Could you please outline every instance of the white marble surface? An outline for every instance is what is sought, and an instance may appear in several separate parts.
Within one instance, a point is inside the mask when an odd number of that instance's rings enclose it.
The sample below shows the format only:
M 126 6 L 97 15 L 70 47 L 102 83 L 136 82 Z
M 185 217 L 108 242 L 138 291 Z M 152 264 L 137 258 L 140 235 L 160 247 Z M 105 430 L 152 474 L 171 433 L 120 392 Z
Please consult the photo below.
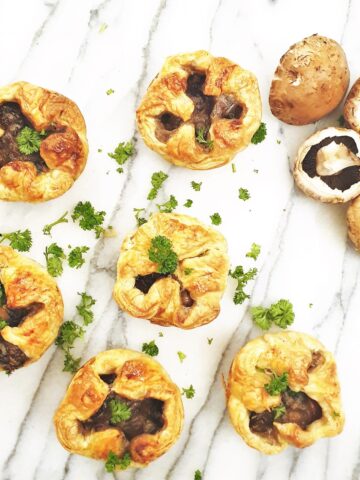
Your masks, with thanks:
M 160 351 L 158 358 L 179 386 L 195 385 L 196 394 L 193 400 L 184 399 L 186 421 L 180 440 L 167 454 L 146 469 L 116 474 L 116 478 L 132 480 L 192 480 L 196 469 L 202 470 L 204 480 L 298 480 L 302 479 L 353 480 L 360 479 L 360 441 L 359 382 L 356 368 L 360 361 L 360 292 L 357 288 L 360 260 L 346 240 L 345 207 L 319 204 L 303 196 L 294 187 L 290 170 L 293 156 L 302 140 L 319 126 L 292 127 L 281 124 L 269 112 L 267 97 L 272 74 L 282 53 L 294 42 L 316 31 L 342 42 L 347 54 L 353 80 L 360 75 L 359 2 L 348 0 L 259 0 L 255 1 L 225 0 L 0 0 L 0 84 L 22 79 L 57 90 L 76 100 L 85 115 L 91 152 L 85 172 L 70 191 L 58 199 L 41 205 L 0 204 L 0 232 L 28 227 L 33 231 L 34 243 L 29 255 L 43 264 L 43 249 L 52 240 L 42 235 L 42 227 L 82 200 L 90 199 L 97 209 L 107 210 L 106 222 L 118 230 L 117 238 L 95 241 L 94 236 L 71 223 L 54 229 L 53 240 L 61 245 L 90 245 L 87 264 L 77 272 L 67 267 L 59 282 L 65 301 L 66 319 L 74 317 L 78 291 L 85 290 L 96 298 L 95 321 L 88 329 L 84 342 L 77 343 L 76 352 L 84 361 L 104 348 L 122 346 L 140 350 L 142 343 L 156 338 Z M 210 213 L 219 212 L 224 220 L 219 228 L 227 238 L 232 264 L 254 265 L 245 255 L 253 241 L 263 246 L 257 264 L 259 274 L 249 290 L 253 289 L 250 304 L 269 303 L 283 297 L 292 300 L 296 314 L 294 329 L 315 335 L 336 355 L 347 421 L 343 434 L 331 440 L 323 440 L 303 451 L 292 449 L 270 459 L 249 448 L 233 430 L 226 414 L 221 375 L 226 374 L 234 353 L 249 339 L 261 333 L 252 326 L 248 313 L 249 302 L 237 307 L 232 302 L 234 283 L 229 281 L 219 318 L 210 325 L 191 331 L 161 328 L 120 313 L 111 297 L 118 249 L 124 235 L 135 226 L 132 209 L 138 207 L 154 208 L 146 199 L 152 173 L 161 169 L 170 174 L 158 198 L 163 202 L 173 193 L 181 206 L 188 197 L 195 201 L 189 213 L 208 223 Z M 146 148 L 135 130 L 134 113 L 140 98 L 167 55 L 200 49 L 209 49 L 213 54 L 226 56 L 255 72 L 259 79 L 268 131 L 266 141 L 239 154 L 236 159 L 237 172 L 233 174 L 230 165 L 208 172 L 193 172 L 171 166 Z M 63 354 L 52 347 L 39 362 L 8 377 L 0 377 L 0 476 L 2 480 L 87 480 L 111 478 L 101 463 L 66 453 L 56 440 L 51 417 L 71 377 L 62 371 Z M 119 176 L 115 162 L 106 156 L 118 143 L 135 136 L 137 155 Z M 252 197 L 246 204 L 237 198 L 238 187 L 248 188 Z M 190 181 L 203 181 L 201 193 L 192 191 Z M 320 124 L 331 124 L 340 114 L 336 112 Z M 176 353 L 180 349 L 188 355 L 181 365 Z M 115 95 L 106 96 L 107 88 L 114 88 Z M 103 33 L 98 33 L 102 23 L 109 25 Z M 207 337 L 215 338 L 209 347 Z

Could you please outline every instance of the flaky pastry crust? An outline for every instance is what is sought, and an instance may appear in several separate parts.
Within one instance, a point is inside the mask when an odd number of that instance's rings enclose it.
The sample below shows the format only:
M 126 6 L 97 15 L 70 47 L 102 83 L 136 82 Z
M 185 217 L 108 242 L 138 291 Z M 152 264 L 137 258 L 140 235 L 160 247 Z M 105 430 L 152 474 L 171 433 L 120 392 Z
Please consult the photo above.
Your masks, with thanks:
M 147 355 L 134 351 L 122 349 L 114 349 L 100 353 L 86 363 L 76 374 L 70 384 L 65 396 L 57 410 L 54 417 L 54 422 L 57 435 L 60 442 L 68 451 L 96 459 L 105 460 L 111 451 L 121 457 L 128 451 L 131 456 L 131 466 L 136 467 L 144 466 L 166 452 L 177 440 L 181 432 L 183 420 L 183 409 L 181 395 L 178 388 L 172 381 L 159 363 Z M 131 400 L 142 400 L 151 397 L 164 402 L 163 412 L 164 424 L 160 431 L 153 434 L 142 434 L 133 438 L 128 443 L 121 429 L 110 428 L 100 431 L 92 431 L 84 432 L 81 423 L 87 420 L 98 411 L 111 391 Z M 102 379 L 100 375 L 113 375 L 115 379 L 110 386 Z
M 9 325 L 4 327 L 0 332 L 0 338 L 19 348 L 27 357 L 23 365 L 25 366 L 39 359 L 53 342 L 57 336 L 63 317 L 64 308 L 61 294 L 55 281 L 40 265 L 18 253 L 10 247 L 0 246 L 0 281 L 4 289 L 6 297 L 5 311 L 0 307 L 0 319 L 9 312 L 10 316 Z M 11 371 L 11 368 L 6 368 L 0 360 L 0 370 Z M 4 345 L 0 345 L 0 359 L 2 358 Z M 19 318 L 21 320 L 18 326 L 10 326 L 13 322 L 18 323 Z
M 229 265 L 226 240 L 220 233 L 187 215 L 176 214 L 156 213 L 151 216 L 148 222 L 126 237 L 122 245 L 117 266 L 117 279 L 114 289 L 114 298 L 120 307 L 134 317 L 149 319 L 151 322 L 167 326 L 173 325 L 185 329 L 197 327 L 210 322 L 216 318 L 220 311 L 220 301 L 225 288 Z M 145 294 L 135 286 L 136 277 L 148 275 L 157 271 L 157 265 L 149 259 L 148 253 L 152 238 L 159 235 L 167 237 L 171 242 L 179 260 L 178 266 L 173 275 L 158 279 Z M 186 296 L 192 298 L 192 306 L 185 306 L 182 301 L 183 292 L 187 292 Z
M 360 197 L 357 197 L 351 202 L 348 208 L 347 213 L 347 219 L 348 235 L 354 246 L 355 246 L 356 250 L 360 251 Z
M 23 161 L 13 160 L 0 168 L 0 199 L 11 201 L 39 202 L 48 200 L 58 197 L 68 190 L 84 169 L 88 153 L 88 148 L 84 118 L 75 103 L 63 95 L 26 82 L 17 82 L 0 88 L 0 105 L 6 102 L 12 102 L 19 105 L 22 113 L 32 125 L 34 129 L 40 132 L 44 130 L 50 132 L 40 145 L 40 155 L 47 167 L 46 171 L 39 172 L 32 161 Z
M 337 435 L 342 431 L 344 420 L 340 398 L 340 387 L 338 381 L 335 361 L 332 354 L 326 350 L 320 342 L 309 335 L 289 331 L 273 334 L 266 334 L 247 343 L 236 355 L 232 364 L 227 385 L 227 406 L 232 424 L 248 445 L 266 454 L 275 454 L 280 452 L 290 445 L 300 448 L 307 447 L 320 438 Z M 280 395 L 269 395 L 263 386 L 271 380 L 271 372 L 280 375 L 287 371 L 289 387 L 292 391 L 303 392 L 318 403 L 322 410 L 322 416 L 308 425 L 304 430 L 296 423 L 281 423 L 275 419 L 273 425 L 275 433 L 273 438 L 265 437 L 251 431 L 249 424 L 250 420 L 250 412 L 260 413 L 278 407 L 281 403 Z M 313 363 L 313 351 L 321 358 L 317 365 Z
M 219 57 L 214 57 L 206 51 L 195 52 L 172 56 L 167 58 L 160 72 L 150 85 L 142 101 L 137 110 L 137 122 L 138 128 L 147 146 L 161 155 L 167 160 L 174 164 L 192 169 L 212 169 L 223 165 L 229 162 L 237 152 L 243 149 L 249 144 L 261 121 L 261 102 L 257 80 L 254 74 L 244 69 L 225 58 Z M 208 96 L 212 96 L 214 101 L 231 99 L 242 107 L 236 115 L 231 115 L 226 117 L 216 114 L 217 106 L 211 112 L 212 119 L 209 131 L 209 140 L 213 142 L 212 148 L 206 148 L 195 140 L 195 129 L 192 120 L 192 115 L 194 111 L 194 102 L 186 93 L 188 79 L 192 73 L 199 73 L 207 76 L 203 87 L 203 93 Z M 169 112 L 179 118 L 180 126 L 169 133 L 169 139 L 161 140 L 157 135 L 161 115 Z

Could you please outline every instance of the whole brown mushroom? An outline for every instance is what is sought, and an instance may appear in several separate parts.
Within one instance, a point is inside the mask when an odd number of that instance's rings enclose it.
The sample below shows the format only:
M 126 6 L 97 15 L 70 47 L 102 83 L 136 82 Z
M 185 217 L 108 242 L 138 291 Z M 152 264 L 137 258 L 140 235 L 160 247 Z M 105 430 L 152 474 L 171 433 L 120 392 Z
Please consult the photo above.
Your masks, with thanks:
M 349 71 L 345 53 L 340 45 L 335 41 L 329 38 L 315 34 L 293 45 L 289 49 L 281 58 L 272 81 L 269 97 L 270 108 L 274 116 L 286 123 L 293 125 L 303 125 L 315 122 L 332 111 L 339 105 L 345 94 L 349 83 Z
M 348 126 L 360 134 L 360 77 L 354 84 L 351 89 L 346 99 L 344 106 L 344 118 L 347 125 Z

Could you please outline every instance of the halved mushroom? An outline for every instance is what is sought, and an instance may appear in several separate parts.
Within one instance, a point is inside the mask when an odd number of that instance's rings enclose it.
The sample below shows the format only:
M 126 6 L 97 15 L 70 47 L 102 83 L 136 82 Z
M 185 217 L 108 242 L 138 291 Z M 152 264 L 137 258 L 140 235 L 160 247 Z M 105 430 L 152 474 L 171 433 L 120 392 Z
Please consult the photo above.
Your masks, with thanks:
M 360 79 L 359 77 L 352 87 L 346 99 L 344 106 L 344 118 L 346 122 L 347 126 L 348 126 L 360 134 Z
M 326 203 L 341 203 L 346 202 L 360 195 L 360 136 L 354 131 L 349 129 L 330 127 L 317 132 L 307 139 L 299 149 L 295 163 L 293 175 L 297 185 L 306 195 Z
M 350 239 L 354 245 L 356 249 L 360 251 L 360 197 L 356 197 L 351 203 L 347 211 L 347 215 L 348 235 Z

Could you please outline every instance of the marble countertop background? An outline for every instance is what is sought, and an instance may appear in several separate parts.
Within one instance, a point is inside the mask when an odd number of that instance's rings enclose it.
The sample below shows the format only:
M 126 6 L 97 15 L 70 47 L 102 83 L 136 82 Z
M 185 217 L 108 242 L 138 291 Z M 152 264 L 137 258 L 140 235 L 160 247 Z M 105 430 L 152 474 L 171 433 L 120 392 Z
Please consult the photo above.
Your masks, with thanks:
M 96 299 L 95 320 L 74 350 L 84 361 L 106 348 L 121 347 L 141 349 L 141 343 L 156 339 L 160 352 L 158 359 L 181 388 L 193 383 L 196 393 L 192 400 L 184 399 L 186 421 L 180 440 L 168 453 L 144 470 L 117 473 L 114 477 L 127 480 L 192 480 L 196 469 L 202 470 L 204 480 L 301 480 L 356 480 L 360 478 L 360 440 L 359 379 L 356 369 L 360 362 L 360 291 L 357 287 L 360 259 L 346 240 L 345 206 L 324 205 L 307 198 L 295 189 L 290 171 L 296 149 L 308 135 L 323 126 L 336 123 L 340 110 L 316 125 L 293 127 L 282 124 L 270 114 L 267 99 L 271 79 L 279 58 L 291 44 L 314 32 L 327 35 L 341 42 L 347 54 L 353 81 L 360 75 L 360 2 L 345 0 L 252 0 L 0 0 L 0 84 L 23 79 L 58 91 L 77 101 L 87 121 L 90 152 L 87 168 L 71 190 L 57 200 L 37 205 L 0 203 L 0 232 L 30 227 L 35 241 L 29 255 L 44 264 L 44 247 L 55 240 L 61 246 L 89 245 L 86 264 L 78 271 L 67 267 L 58 282 L 65 300 L 65 319 L 74 318 L 78 292 L 85 290 Z M 190 331 L 157 327 L 145 321 L 131 318 L 119 311 L 111 297 L 118 251 L 124 235 L 135 226 L 133 208 L 155 209 L 146 199 L 152 173 L 161 169 L 170 175 L 158 197 L 161 203 L 174 193 L 181 206 L 188 197 L 194 200 L 192 209 L 177 208 L 210 223 L 209 215 L 218 211 L 224 220 L 218 228 L 227 237 L 232 265 L 256 266 L 245 254 L 254 241 L 263 247 L 256 265 L 260 273 L 248 287 L 252 300 L 236 307 L 231 300 L 235 285 L 230 278 L 219 316 L 212 324 Z M 336 355 L 347 422 L 343 434 L 330 440 L 322 440 L 304 451 L 291 449 L 269 458 L 249 448 L 233 430 L 226 413 L 222 380 L 236 351 L 249 339 L 261 334 L 250 322 L 248 305 L 269 304 L 281 298 L 290 298 L 297 316 L 292 329 L 310 333 L 322 341 Z M 263 117 L 269 132 L 264 142 L 237 155 L 235 174 L 229 165 L 209 172 L 196 172 L 174 167 L 146 148 L 135 129 L 135 107 L 167 55 L 202 49 L 231 59 L 258 75 L 263 101 Z M 36 364 L 0 379 L 0 480 L 99 480 L 113 477 L 105 472 L 103 463 L 68 454 L 56 440 L 51 418 L 70 381 L 70 375 L 62 371 L 63 355 L 53 347 Z M 117 229 L 117 237 L 97 240 L 71 223 L 54 228 L 52 238 L 42 236 L 42 227 L 69 210 L 79 201 L 90 200 L 97 210 L 106 210 L 106 223 Z M 116 163 L 107 156 L 118 143 L 134 137 L 137 153 L 119 176 Z M 236 196 L 240 186 L 249 190 L 252 198 L 244 203 Z M 191 180 L 203 182 L 201 192 L 191 190 Z M 179 350 L 188 355 L 182 364 L 176 355 Z M 105 95 L 108 88 L 116 90 L 112 96 Z M 213 343 L 208 346 L 207 337 L 214 337 Z

